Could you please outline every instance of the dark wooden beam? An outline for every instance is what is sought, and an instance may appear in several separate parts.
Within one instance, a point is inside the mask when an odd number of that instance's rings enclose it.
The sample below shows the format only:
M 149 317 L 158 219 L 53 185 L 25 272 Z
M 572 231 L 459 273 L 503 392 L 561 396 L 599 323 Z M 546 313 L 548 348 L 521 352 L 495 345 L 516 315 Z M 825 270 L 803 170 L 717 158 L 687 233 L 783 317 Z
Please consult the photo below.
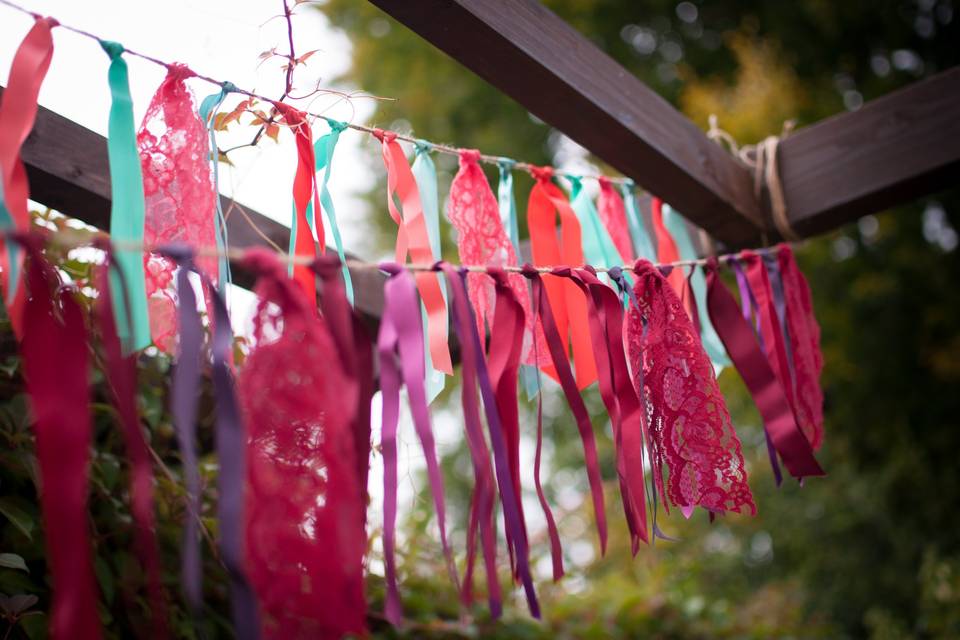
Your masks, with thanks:
M 758 238 L 763 215 L 752 190 L 752 180 L 748 171 L 664 100 L 606 54 L 536 0 L 370 0 L 374 4 L 521 104 L 537 117 L 550 124 L 665 201 L 724 243 L 740 242 L 747 236 Z
M 858 111 L 841 114 L 799 130 L 779 144 L 780 169 L 791 224 L 801 236 L 810 236 L 832 229 L 866 214 L 873 213 L 958 184 L 960 171 L 960 67 L 956 67 L 867 103 Z
M 27 171 L 31 199 L 98 228 L 109 229 L 111 197 L 107 143 L 104 137 L 41 106 L 33 130 L 24 145 L 21 155 Z M 220 196 L 227 223 L 231 247 L 270 246 L 261 233 L 281 248 L 289 246 L 289 228 L 224 196 Z M 382 313 L 384 276 L 375 269 L 352 270 L 356 308 L 371 321 L 378 319 Z M 249 288 L 253 286 L 253 277 L 239 269 L 235 275 L 237 284 Z M 4 90 L 0 86 L 0 99 Z

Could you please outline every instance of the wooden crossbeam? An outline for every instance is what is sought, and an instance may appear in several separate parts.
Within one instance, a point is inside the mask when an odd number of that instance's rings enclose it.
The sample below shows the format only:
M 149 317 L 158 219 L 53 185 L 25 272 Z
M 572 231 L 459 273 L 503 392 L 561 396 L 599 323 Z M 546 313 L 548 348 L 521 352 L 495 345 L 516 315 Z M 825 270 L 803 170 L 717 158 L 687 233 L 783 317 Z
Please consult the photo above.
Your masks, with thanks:
M 31 199 L 101 229 L 109 229 L 111 202 L 110 174 L 106 138 L 60 115 L 42 107 L 38 111 L 36 123 L 22 150 L 22 158 L 27 171 Z M 289 228 L 262 214 L 245 207 L 221 195 L 221 202 L 227 217 L 227 226 L 231 247 L 244 248 L 255 246 L 272 246 L 263 236 L 282 248 L 288 247 L 290 234 Z M 385 277 L 376 270 L 358 269 L 351 272 L 354 284 L 356 308 L 371 321 L 379 319 L 383 306 L 383 284 Z M 241 269 L 235 273 L 236 284 L 249 288 L 253 285 L 253 277 Z M 0 86 L 0 100 L 4 93 Z
M 753 193 L 751 173 L 711 140 L 693 123 L 605 53 L 536 0 L 370 0 L 381 9 L 524 106 L 528 110 L 682 212 L 690 220 L 727 245 L 743 243 L 745 238 L 759 239 L 758 229 L 763 223 L 763 213 Z

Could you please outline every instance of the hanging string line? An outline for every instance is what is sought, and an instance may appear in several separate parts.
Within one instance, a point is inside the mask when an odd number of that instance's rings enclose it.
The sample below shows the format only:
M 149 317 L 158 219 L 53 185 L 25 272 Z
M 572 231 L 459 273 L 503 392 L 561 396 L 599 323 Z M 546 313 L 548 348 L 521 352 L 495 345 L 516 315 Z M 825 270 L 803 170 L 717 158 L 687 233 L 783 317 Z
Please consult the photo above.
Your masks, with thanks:
M 190 69 L 190 73 L 198 79 L 220 87 L 227 87 L 232 92 L 241 94 L 276 105 L 279 101 L 237 86 L 231 83 L 200 74 Z M 506 157 L 487 154 L 481 154 L 479 160 L 487 164 L 496 165 L 503 162 L 511 162 L 516 169 L 529 172 L 540 167 L 531 163 L 515 161 Z M 123 52 L 168 69 L 174 64 L 124 47 Z M 428 143 L 432 150 L 441 153 L 459 156 L 464 149 L 438 143 Z M 30 10 L 10 0 L 0 0 L 0 5 L 6 6 L 16 11 L 38 18 L 45 17 L 41 14 Z M 56 21 L 61 28 L 79 35 L 99 42 L 104 39 L 90 32 Z M 323 90 L 333 95 L 337 95 L 346 100 L 355 98 L 390 99 L 363 93 L 350 94 L 330 89 Z M 616 176 L 577 176 L 578 178 L 597 180 L 604 178 L 615 183 L 633 185 L 633 179 Z M 373 135 L 377 132 L 376 128 L 353 123 L 344 123 L 351 129 Z M 425 142 L 412 136 L 396 134 L 396 138 L 414 145 Z M 304 111 L 307 116 L 331 122 L 331 118 L 314 112 Z M 555 175 L 566 177 L 573 175 L 565 172 L 555 171 Z
M 68 230 L 53 231 L 42 227 L 30 233 L 43 237 L 47 241 L 64 249 L 93 248 L 110 236 L 103 232 L 76 232 Z M 653 264 L 660 269 L 664 269 L 703 266 L 715 258 L 719 266 L 731 259 L 737 259 L 741 257 L 739 252 L 694 259 L 681 260 Z M 634 271 L 634 265 L 606 266 L 584 265 L 568 265 L 534 266 L 538 273 L 549 274 L 557 270 L 588 268 L 597 273 L 605 273 L 621 271 Z M 228 248 L 222 251 L 214 247 L 195 247 L 195 255 L 199 257 L 224 257 L 234 262 L 241 262 L 247 257 L 247 250 L 240 248 Z M 115 252 L 138 251 L 160 253 L 165 245 L 121 240 L 108 240 Z M 285 264 L 304 266 L 312 264 L 316 259 L 309 256 L 299 256 L 276 250 L 277 258 Z M 382 262 L 372 262 L 348 257 L 344 262 L 352 270 L 381 270 Z M 436 263 L 406 263 L 399 266 L 409 271 L 437 271 Z M 487 273 L 491 266 L 478 264 L 462 265 L 449 263 L 455 268 L 475 273 Z M 512 273 L 523 273 L 526 269 L 522 266 L 497 266 L 501 270 Z M 781 244 L 751 250 L 758 253 L 765 252 L 777 254 Z M 23 233 L 12 230 L 0 232 L 0 238 Z

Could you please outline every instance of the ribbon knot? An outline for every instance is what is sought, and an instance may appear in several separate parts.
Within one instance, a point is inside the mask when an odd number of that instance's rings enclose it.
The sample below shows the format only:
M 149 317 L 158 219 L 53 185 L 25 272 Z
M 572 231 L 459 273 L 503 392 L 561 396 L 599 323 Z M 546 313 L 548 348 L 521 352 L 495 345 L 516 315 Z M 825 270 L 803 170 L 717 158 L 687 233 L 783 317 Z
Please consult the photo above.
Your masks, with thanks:
M 423 139 L 419 139 L 414 142 L 417 154 L 429 153 L 433 150 L 434 146 L 431 142 Z
M 337 120 L 330 118 L 325 118 L 326 122 L 333 132 L 340 133 L 349 127 L 348 123 Z
M 539 273 L 533 265 L 528 262 L 523 264 L 521 268 L 521 275 L 528 279 L 532 279 L 538 277 Z
M 532 177 L 539 182 L 549 182 L 553 176 L 553 168 L 548 166 L 540 167 L 533 166 L 529 170 Z
M 395 276 L 403 271 L 403 267 L 395 262 L 382 262 L 377 266 L 380 270 L 388 274 L 391 276 Z
M 167 64 L 168 74 L 172 80 L 179 81 L 185 80 L 191 78 L 196 77 L 196 72 L 195 72 L 185 64 L 181 63 L 172 63 L 168 65 Z
M 504 284 L 508 283 L 508 279 L 505 270 L 500 266 L 487 266 L 487 274 L 493 278 L 496 283 L 500 284 Z
M 229 81 L 224 81 L 221 85 L 222 90 L 227 93 L 235 92 L 239 91 L 238 90 L 237 86 L 233 83 Z
M 158 248 L 157 252 L 173 260 L 179 264 L 187 268 L 192 268 L 195 253 L 192 247 L 186 243 L 178 242 L 164 244 L 164 245 Z
M 469 164 L 476 164 L 480 159 L 481 155 L 478 149 L 464 149 L 459 152 L 461 166 Z
M 554 275 L 564 277 L 570 277 L 572 274 L 572 270 L 570 266 L 556 266 L 551 269 L 551 274 Z
M 125 49 L 121 43 L 113 41 L 99 40 L 100 44 L 104 51 L 107 53 L 111 60 L 113 60 L 119 57 L 124 53 Z
M 396 140 L 397 136 L 396 132 L 388 131 L 378 128 L 376 128 L 371 131 L 371 134 L 381 142 L 388 144 Z
M 509 172 L 513 169 L 516 164 L 516 161 L 510 158 L 501 157 L 497 160 L 497 164 L 499 168 L 503 171 Z
M 247 268 L 258 274 L 269 275 L 280 273 L 285 277 L 286 273 L 280 264 L 276 254 L 272 251 L 263 247 L 250 247 L 245 252 L 242 258 L 241 263 Z
M 311 265 L 311 268 L 323 277 L 325 277 L 333 274 L 340 270 L 342 263 L 337 255 L 328 254 L 316 257 Z

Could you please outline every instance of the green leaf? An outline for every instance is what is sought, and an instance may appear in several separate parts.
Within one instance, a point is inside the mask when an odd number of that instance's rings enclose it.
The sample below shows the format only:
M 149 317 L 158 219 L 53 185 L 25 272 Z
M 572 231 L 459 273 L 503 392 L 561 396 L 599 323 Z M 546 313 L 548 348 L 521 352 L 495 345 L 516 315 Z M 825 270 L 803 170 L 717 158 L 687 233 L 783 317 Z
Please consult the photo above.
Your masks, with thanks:
M 103 558 L 98 556 L 95 560 L 94 567 L 95 573 L 105 599 L 108 604 L 112 604 L 115 593 L 115 586 L 113 574 L 109 566 Z
M 19 555 L 11 553 L 0 553 L 0 567 L 21 570 L 29 574 L 29 570 L 25 563 L 24 559 Z
M 15 503 L 13 497 L 4 497 L 0 499 L 0 512 L 18 529 L 29 539 L 32 540 L 32 532 L 34 528 L 34 522 L 30 515 Z

